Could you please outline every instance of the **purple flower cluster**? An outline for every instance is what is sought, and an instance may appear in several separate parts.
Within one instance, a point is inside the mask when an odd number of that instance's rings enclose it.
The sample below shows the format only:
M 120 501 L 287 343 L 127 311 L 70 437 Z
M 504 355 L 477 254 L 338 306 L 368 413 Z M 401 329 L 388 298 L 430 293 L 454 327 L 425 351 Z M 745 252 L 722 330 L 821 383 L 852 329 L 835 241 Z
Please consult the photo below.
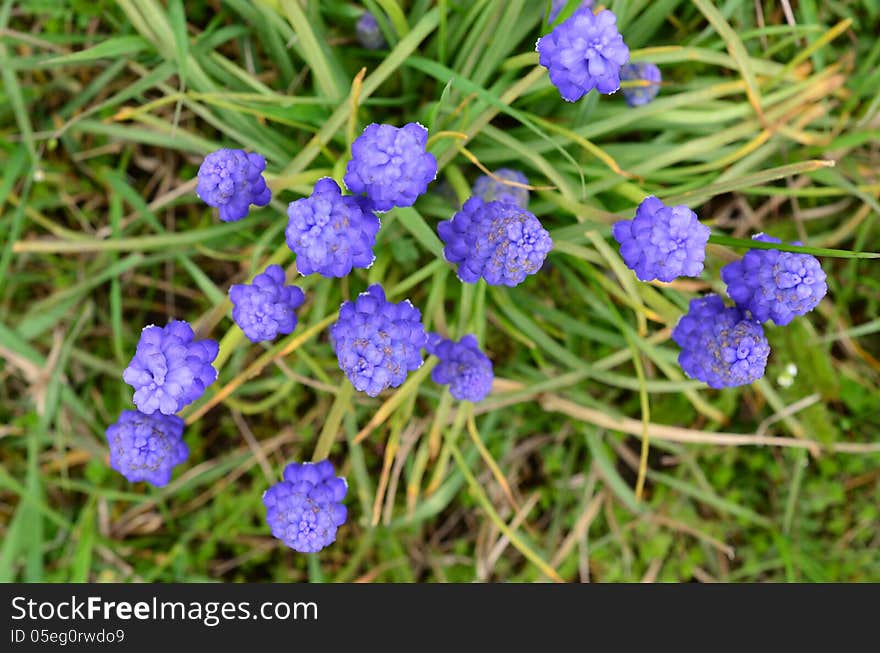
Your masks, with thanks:
M 376 50 L 385 47 L 386 43 L 377 21 L 373 14 L 366 10 L 360 17 L 356 23 L 356 35 L 359 42 L 364 48 L 371 50 Z
M 521 171 L 504 168 L 494 171 L 495 178 L 488 175 L 482 175 L 476 179 L 471 193 L 485 202 L 497 201 L 516 205 L 524 209 L 528 208 L 529 196 L 529 189 L 504 183 L 506 181 L 515 182 L 521 184 L 528 185 L 528 179 Z
M 437 176 L 438 162 L 428 149 L 428 130 L 417 122 L 397 126 L 372 123 L 354 141 L 343 179 L 350 196 L 331 177 L 318 180 L 310 195 L 289 203 L 285 238 L 301 274 L 338 278 L 372 265 L 380 222 L 375 213 L 413 205 Z M 780 326 L 813 309 L 827 292 L 826 277 L 815 256 L 771 250 L 752 250 L 720 271 L 734 306 L 713 294 L 694 299 L 671 333 L 680 350 L 678 361 L 685 374 L 716 389 L 750 384 L 764 375 L 770 350 L 761 322 L 769 320 Z M 217 377 L 218 342 L 197 339 L 189 323 L 173 320 L 163 327 L 146 326 L 122 379 L 133 387 L 136 410 L 126 410 L 106 430 L 111 466 L 131 482 L 146 481 L 160 487 L 169 483 L 174 467 L 186 461 L 190 451 L 183 440 L 184 420 L 175 414 L 201 397 Z M 339 365 L 354 388 L 372 397 L 403 384 L 409 374 L 423 365 L 423 349 L 438 360 L 430 375 L 458 401 L 480 402 L 492 392 L 494 365 L 471 333 L 456 341 L 424 330 L 421 312 L 409 300 L 389 302 L 381 285 L 373 284 L 354 300 L 343 302 L 329 336 Z M 504 168 L 475 180 L 470 200 L 437 227 L 447 261 L 456 265 L 460 281 L 514 287 L 541 269 L 553 245 L 550 234 L 529 209 L 528 178 L 520 171 Z M 593 0 L 552 0 L 547 24 L 555 22 L 568 3 L 575 12 L 535 44 L 540 60 L 563 99 L 573 103 L 592 91 L 613 94 L 626 82 L 640 82 L 622 89 L 628 106 L 646 105 L 657 96 L 663 75 L 654 63 L 629 63 L 630 53 L 611 10 L 592 12 Z M 327 459 L 317 463 L 290 463 L 262 496 L 271 533 L 289 547 L 302 553 L 317 553 L 336 540 L 338 530 L 346 521 L 346 482 Z M 702 274 L 710 231 L 687 206 L 668 206 L 652 195 L 640 203 L 632 220 L 617 221 L 611 229 L 625 263 L 641 281 L 663 281 Z M 224 148 L 207 155 L 198 171 L 196 194 L 226 221 L 243 220 L 253 206 L 266 206 L 273 196 L 263 176 L 267 161 L 259 154 Z M 284 268 L 273 263 L 248 284 L 235 284 L 229 289 L 233 320 L 253 343 L 294 332 L 305 293 L 286 282 Z M 387 47 L 375 16 L 364 11 L 356 23 L 357 40 L 368 50 Z M 755 239 L 769 244 L 782 242 L 760 233 Z
M 257 153 L 248 153 L 243 150 L 224 148 L 211 153 L 205 158 L 198 171 L 197 195 L 208 205 L 219 209 L 219 216 L 222 221 L 236 221 L 248 216 L 250 205 L 263 206 L 268 204 L 271 198 L 271 192 L 262 175 L 266 165 L 265 159 Z
M 726 307 L 719 296 L 714 294 L 691 300 L 688 312 L 679 321 L 672 333 L 672 338 L 681 348 L 679 363 L 688 376 L 706 383 L 713 388 L 735 387 L 752 383 L 764 375 L 770 348 L 760 324 L 750 318 L 737 307 Z
M 326 277 L 343 277 L 349 274 L 353 268 L 368 268 L 374 260 L 373 249 L 380 224 L 379 220 L 370 209 L 369 201 L 361 197 L 343 196 L 337 183 L 329 178 L 323 178 L 316 183 L 311 196 L 290 203 L 287 212 L 289 219 L 285 234 L 288 246 L 297 256 L 297 268 L 301 274 L 306 275 L 316 272 Z
M 629 61 L 629 50 L 617 28 L 615 13 L 605 9 L 594 15 L 590 9 L 581 8 L 569 18 L 558 25 L 547 35 L 539 39 L 536 45 L 540 64 L 548 69 L 551 82 L 558 88 L 563 99 L 570 102 L 576 101 L 595 88 L 601 93 L 612 94 L 620 88 L 620 68 Z
M 217 372 L 211 364 L 218 354 L 218 343 L 212 339 L 196 340 L 191 326 L 183 321 L 173 320 L 164 327 L 150 325 L 143 329 L 135 354 L 123 374 L 124 381 L 135 388 L 134 403 L 141 412 L 148 414 L 158 411 L 166 415 L 172 415 L 199 398 L 216 378 Z
M 418 197 L 426 191 L 429 184 L 437 177 L 437 162 L 433 154 L 425 151 L 428 130 L 418 123 L 410 123 L 401 128 L 386 124 L 373 123 L 366 127 L 363 132 L 351 145 L 352 157 L 347 166 L 344 181 L 349 190 L 356 194 L 364 193 L 372 201 L 374 211 L 386 211 L 396 207 L 411 207 Z
M 653 100 L 658 94 L 662 80 L 661 70 L 654 64 L 649 62 L 638 62 L 624 65 L 621 69 L 620 78 L 624 81 L 638 81 L 644 84 L 635 86 L 624 86 L 622 90 L 627 104 L 632 107 L 647 104 Z
M 335 541 L 338 528 L 346 522 L 347 510 L 342 502 L 347 492 L 347 484 L 344 478 L 336 477 L 332 464 L 327 459 L 317 463 L 291 463 L 286 466 L 283 475 L 283 480 L 269 487 L 263 495 L 263 502 L 267 510 L 266 519 L 273 535 L 287 546 L 301 553 L 313 553 L 319 551 Z
M 421 312 L 407 300 L 399 303 L 387 302 L 383 288 L 379 284 L 373 284 L 355 300 L 342 303 L 337 321 L 330 329 L 331 340 L 340 366 L 356 389 L 374 397 L 387 388 L 401 386 L 409 372 L 418 369 L 422 364 L 421 350 L 425 345 L 427 337 L 421 321 Z
M 291 333 L 297 325 L 297 317 L 295 311 L 304 301 L 304 293 L 298 287 L 285 285 L 285 272 L 279 265 L 269 265 L 264 272 L 255 276 L 251 284 L 234 284 L 228 293 L 233 304 L 233 319 L 252 342 L 271 340 L 278 336 Z
M 553 244 L 549 234 L 532 213 L 515 205 L 495 201 L 486 203 L 478 197 L 471 197 L 451 219 L 439 223 L 438 230 L 441 240 L 445 243 L 444 254 L 449 262 L 459 264 L 458 275 L 463 282 L 476 283 L 481 277 L 490 285 L 515 286 L 540 269 Z
M 458 342 L 444 338 L 438 334 L 434 333 L 429 335 L 426 347 L 428 353 L 439 358 L 439 363 L 431 372 L 432 380 L 436 383 L 449 385 L 451 394 L 456 400 L 475 402 L 481 401 L 490 393 L 494 376 L 492 362 L 480 349 L 476 337 L 471 334 L 466 335 Z
M 815 308 L 827 292 L 826 275 L 815 257 L 808 254 L 760 249 L 754 249 L 747 252 L 742 259 L 726 264 L 721 271 L 721 278 L 727 285 L 727 293 L 742 309 L 747 311 L 759 322 L 771 320 L 777 325 L 787 325 L 797 316 L 804 315 Z M 760 242 L 781 243 L 778 239 L 759 233 L 752 238 Z
M 147 414 L 132 410 L 124 410 L 117 421 L 105 430 L 110 452 L 110 467 L 122 474 L 130 482 L 145 481 L 160 488 L 170 481 L 173 467 L 184 462 L 190 453 L 182 438 L 184 423 L 182 419 L 174 415 L 164 415 L 160 413 Z
M 620 245 L 620 253 L 627 267 L 635 271 L 637 277 L 643 281 L 659 280 L 667 283 L 680 276 L 698 276 L 702 273 L 706 247 L 710 233 L 709 228 L 700 223 L 695 213 L 685 206 L 668 207 L 654 196 L 649 196 L 639 205 L 634 219 L 619 221 L 612 226 L 612 235 Z
M 763 376 L 770 350 L 761 323 L 769 319 L 778 325 L 787 325 L 795 316 L 805 314 L 816 306 L 827 291 L 826 276 L 816 258 L 807 254 L 755 249 L 746 253 L 741 260 L 730 263 L 722 268 L 721 277 L 736 306 L 727 308 L 719 296 L 714 295 L 692 300 L 687 314 L 681 318 L 672 335 L 673 339 L 681 348 L 679 363 L 686 374 L 715 388 L 739 386 L 753 382 Z M 697 276 L 702 272 L 706 246 L 710 233 L 708 228 L 700 224 L 695 214 L 684 206 L 668 207 L 652 195 L 641 202 L 634 220 L 616 222 L 611 233 L 619 243 L 622 258 L 641 280 L 671 281 L 680 275 Z M 782 241 L 759 233 L 754 240 L 776 244 Z

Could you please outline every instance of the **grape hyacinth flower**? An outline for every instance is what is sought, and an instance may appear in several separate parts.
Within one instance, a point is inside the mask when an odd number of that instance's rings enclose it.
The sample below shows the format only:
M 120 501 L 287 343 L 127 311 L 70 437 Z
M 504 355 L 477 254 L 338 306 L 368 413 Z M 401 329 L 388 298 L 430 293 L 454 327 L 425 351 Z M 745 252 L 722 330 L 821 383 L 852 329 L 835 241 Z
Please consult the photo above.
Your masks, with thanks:
M 265 159 L 257 153 L 248 153 L 243 150 L 223 148 L 208 154 L 199 168 L 196 193 L 206 204 L 219 209 L 219 218 L 225 222 L 241 220 L 248 215 L 251 204 L 261 207 L 267 205 L 271 198 L 271 192 L 262 175 L 266 165 Z
M 335 541 L 338 528 L 346 522 L 347 511 L 342 502 L 347 492 L 347 483 L 344 478 L 336 477 L 332 464 L 327 459 L 317 463 L 291 463 L 286 466 L 282 480 L 267 489 L 262 498 L 267 510 L 266 519 L 273 535 L 287 546 L 300 553 L 313 553 L 321 550 Z
M 289 220 L 285 233 L 287 244 L 297 256 L 296 262 L 298 271 L 304 275 L 316 272 L 326 277 L 343 277 L 349 274 L 353 268 L 368 268 L 374 260 L 373 248 L 380 225 L 379 220 L 371 210 L 369 200 L 363 197 L 343 196 L 340 187 L 333 179 L 323 178 L 316 183 L 311 196 L 290 203 L 287 212 Z
M 122 474 L 130 482 L 145 481 L 157 487 L 162 487 L 170 481 L 173 467 L 184 462 L 189 454 L 188 447 L 183 441 L 184 420 L 174 415 L 164 415 L 160 413 L 146 414 L 133 410 L 124 410 L 117 421 L 105 430 L 110 452 L 110 467 Z
M 364 48 L 371 50 L 377 50 L 385 47 L 386 43 L 377 21 L 373 14 L 366 10 L 360 17 L 356 23 L 356 35 L 359 42 Z
M 554 22 L 567 3 L 567 0 L 552 0 L 550 11 L 548 15 L 547 22 L 548 25 Z M 583 0 L 580 4 L 580 9 L 591 9 L 593 5 L 593 0 Z
M 399 303 L 387 302 L 383 288 L 375 283 L 353 301 L 345 301 L 340 308 L 338 320 L 330 329 L 331 340 L 341 368 L 355 388 L 371 396 L 376 396 L 388 387 L 396 388 L 401 385 L 409 372 L 418 369 L 422 364 L 421 350 L 426 344 L 427 336 L 421 321 L 421 312 L 407 300 Z
M 672 338 L 681 348 L 679 364 L 688 376 L 706 383 L 713 388 L 734 387 L 749 384 L 763 377 L 770 348 L 761 325 L 752 319 L 738 307 L 726 307 L 719 296 L 713 294 L 691 300 L 688 313 L 682 316 L 672 333 Z
M 458 278 L 465 282 L 476 283 L 481 277 L 490 285 L 515 286 L 524 281 L 526 277 L 539 271 L 553 244 L 549 234 L 532 213 L 515 205 L 498 202 L 484 202 L 478 197 L 471 197 L 451 219 L 439 223 L 438 230 L 441 240 L 445 243 L 444 254 L 449 262 L 458 264 Z
M 450 384 L 450 393 L 456 400 L 476 402 L 481 401 L 490 393 L 494 376 L 492 362 L 480 349 L 476 337 L 470 333 L 457 342 L 445 338 L 433 332 L 428 338 L 426 350 L 441 360 L 431 373 L 431 378 L 436 384 Z
M 352 157 L 347 166 L 344 181 L 349 190 L 356 194 L 364 193 L 372 201 L 374 211 L 386 211 L 392 208 L 412 206 L 420 195 L 426 192 L 428 186 L 437 176 L 437 162 L 433 154 L 425 151 L 428 133 L 426 128 L 417 123 L 409 123 L 401 128 L 386 124 L 373 123 L 367 126 L 351 146 Z
M 231 286 L 229 293 L 230 299 L 233 304 L 233 319 L 252 342 L 272 340 L 279 335 L 286 335 L 294 330 L 298 322 L 295 310 L 301 306 L 304 301 L 304 292 L 296 286 L 285 285 L 285 271 L 278 265 L 269 265 L 264 272 L 255 276 L 251 284 L 236 284 Z
M 699 276 L 702 271 L 710 230 L 700 223 L 695 213 L 685 206 L 667 207 L 655 196 L 649 196 L 639 205 L 634 220 L 620 220 L 612 226 L 612 235 L 620 245 L 620 253 L 627 267 L 633 270 L 641 281 L 659 280 L 667 283 L 680 276 Z
M 817 258 L 809 254 L 773 250 L 755 249 L 747 252 L 742 259 L 727 264 L 721 270 L 721 278 L 726 283 L 729 296 L 744 310 L 748 310 L 757 321 L 763 322 L 769 319 L 779 326 L 787 325 L 797 316 L 806 314 L 815 308 L 827 292 L 826 276 Z M 752 240 L 771 243 L 782 243 L 779 239 L 757 233 Z
M 485 202 L 497 201 L 516 205 L 524 209 L 528 208 L 529 196 L 529 189 L 510 185 L 486 175 L 480 175 L 473 184 L 472 194 L 479 197 Z M 502 180 L 515 182 L 528 185 L 528 179 L 522 172 L 505 168 L 501 168 L 494 172 L 494 176 Z
M 662 79 L 661 71 L 655 64 L 648 62 L 638 62 L 624 65 L 621 69 L 620 78 L 624 81 L 634 81 L 647 82 L 647 85 L 625 86 L 621 89 L 628 105 L 633 107 L 647 104 L 657 97 Z
M 536 46 L 539 56 L 539 63 L 548 69 L 551 82 L 558 88 L 562 98 L 573 103 L 595 88 L 602 94 L 612 94 L 620 88 L 620 68 L 629 61 L 629 50 L 617 28 L 615 14 L 607 9 L 594 15 L 590 9 L 580 8 L 569 18 L 558 25 L 548 34 L 538 40 Z
M 211 364 L 219 352 L 218 342 L 210 339 L 196 340 L 191 326 L 185 321 L 172 320 L 164 327 L 149 325 L 143 329 L 134 356 L 123 374 L 124 381 L 135 388 L 134 403 L 141 412 L 151 414 L 157 411 L 166 415 L 174 414 L 190 403 L 197 400 L 217 377 L 217 372 Z

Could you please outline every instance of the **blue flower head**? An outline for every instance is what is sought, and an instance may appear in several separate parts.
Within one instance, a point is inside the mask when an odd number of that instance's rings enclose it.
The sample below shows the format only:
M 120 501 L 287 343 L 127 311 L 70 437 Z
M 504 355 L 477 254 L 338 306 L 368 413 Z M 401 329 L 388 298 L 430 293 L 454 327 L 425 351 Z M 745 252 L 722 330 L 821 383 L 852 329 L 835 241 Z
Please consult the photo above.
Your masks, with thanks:
M 335 541 L 338 528 L 346 521 L 347 511 L 342 502 L 347 492 L 347 484 L 344 478 L 336 477 L 332 464 L 327 459 L 317 463 L 289 463 L 283 472 L 283 479 L 266 490 L 263 496 L 263 502 L 267 510 L 266 519 L 273 535 L 287 546 L 301 553 L 313 553 L 321 550 Z
M 481 277 L 490 285 L 516 286 L 528 276 L 540 270 L 546 257 L 553 245 L 549 234 L 532 213 L 515 205 L 498 202 L 484 202 L 478 197 L 471 197 L 451 219 L 439 223 L 438 230 L 441 240 L 445 243 L 444 254 L 449 262 L 459 264 L 458 275 L 463 282 L 474 283 Z
M 117 421 L 105 430 L 110 452 L 110 466 L 131 482 L 145 481 L 157 487 L 165 486 L 170 480 L 173 467 L 184 462 L 189 454 L 188 446 L 182 440 L 184 421 L 175 415 L 164 415 L 160 413 L 146 414 L 132 410 L 124 410 Z
M 219 208 L 219 216 L 222 221 L 236 221 L 248 216 L 250 205 L 263 206 L 268 204 L 271 198 L 271 192 L 262 175 L 266 165 L 265 159 L 257 153 L 248 153 L 243 150 L 223 148 L 207 155 L 199 169 L 196 193 L 207 205 Z
M 412 206 L 420 195 L 426 192 L 428 186 L 437 176 L 437 162 L 433 154 L 425 151 L 428 131 L 419 123 L 410 123 L 401 128 L 386 124 L 373 123 L 366 127 L 361 135 L 351 144 L 352 158 L 348 163 L 344 181 L 349 190 L 356 194 L 366 193 L 376 211 L 386 211 L 392 208 Z
M 236 284 L 230 287 L 229 295 L 233 305 L 233 319 L 252 342 L 272 340 L 279 335 L 289 334 L 295 329 L 298 320 L 295 311 L 304 302 L 304 292 L 296 286 L 285 285 L 285 272 L 279 265 L 269 265 L 264 272 L 255 276 L 251 284 Z
M 434 333 L 429 335 L 426 347 L 427 352 L 439 358 L 439 363 L 431 372 L 432 381 L 439 384 L 450 384 L 450 394 L 457 400 L 476 402 L 481 401 L 490 393 L 494 377 L 492 362 L 480 349 L 476 337 L 470 333 L 457 342 L 444 338 L 438 334 Z
M 727 293 L 743 310 L 747 310 L 759 322 L 770 320 L 780 326 L 789 324 L 796 316 L 803 315 L 815 308 L 827 292 L 826 275 L 816 257 L 807 254 L 774 250 L 755 249 L 747 252 L 742 259 L 727 264 L 721 270 L 721 278 L 727 285 Z M 779 239 L 762 234 L 754 235 L 753 240 L 771 243 L 782 243 Z
M 360 17 L 356 23 L 356 35 L 359 42 L 365 49 L 374 50 L 380 49 L 386 46 L 386 42 L 375 17 L 369 11 L 365 11 Z
M 679 364 L 688 376 L 706 383 L 713 388 L 735 387 L 752 383 L 764 375 L 770 348 L 762 327 L 737 307 L 726 307 L 719 296 L 714 294 L 691 300 L 688 313 L 681 317 L 672 334 L 672 338 L 681 348 Z
M 187 322 L 174 320 L 163 327 L 151 325 L 143 329 L 133 358 L 123 373 L 123 380 L 135 389 L 133 401 L 142 413 L 151 414 L 157 411 L 166 415 L 172 415 L 188 404 L 197 400 L 217 377 L 217 372 L 211 364 L 219 352 L 218 342 L 210 339 L 197 340 L 191 327 Z
M 639 205 L 634 219 L 619 221 L 612 226 L 612 235 L 620 245 L 620 253 L 627 267 L 635 271 L 637 277 L 643 281 L 658 280 L 668 282 L 680 276 L 699 276 L 702 272 L 706 246 L 710 233 L 709 228 L 700 223 L 695 213 L 685 206 L 667 207 L 655 196 L 649 196 Z
M 652 101 L 658 94 L 662 77 L 660 69 L 654 64 L 649 62 L 638 62 L 624 65 L 621 69 L 621 81 L 639 81 L 645 85 L 627 86 L 622 89 L 627 104 L 632 107 L 646 104 Z
M 500 168 L 493 173 L 498 179 L 493 178 L 488 175 L 481 175 L 474 183 L 472 193 L 485 202 L 497 201 L 516 205 L 524 209 L 528 208 L 529 194 L 529 189 L 504 183 L 504 181 L 510 181 L 518 183 L 528 185 L 528 179 L 521 171 L 504 168 Z
M 285 234 L 288 246 L 297 256 L 296 262 L 298 271 L 305 276 L 316 272 L 326 277 L 343 277 L 349 274 L 353 268 L 368 268 L 374 260 L 373 248 L 380 225 L 379 220 L 371 210 L 369 201 L 364 197 L 343 196 L 337 183 L 329 178 L 323 178 L 316 183 L 312 195 L 290 203 L 287 212 L 289 219 Z
M 612 94 L 620 88 L 620 67 L 629 61 L 629 50 L 617 29 L 615 13 L 605 9 L 594 15 L 590 9 L 581 8 L 569 18 L 558 25 L 548 34 L 538 40 L 536 47 L 539 54 L 539 63 L 548 69 L 551 82 L 558 88 L 563 99 L 570 102 L 576 101 L 595 88 L 602 94 Z
M 421 312 L 407 300 L 399 303 L 387 302 L 383 288 L 375 283 L 353 301 L 346 301 L 340 308 L 338 320 L 330 329 L 331 340 L 340 366 L 356 389 L 373 397 L 387 388 L 401 386 L 409 372 L 418 369 L 422 364 L 421 350 L 425 345 L 427 337 L 421 322 Z

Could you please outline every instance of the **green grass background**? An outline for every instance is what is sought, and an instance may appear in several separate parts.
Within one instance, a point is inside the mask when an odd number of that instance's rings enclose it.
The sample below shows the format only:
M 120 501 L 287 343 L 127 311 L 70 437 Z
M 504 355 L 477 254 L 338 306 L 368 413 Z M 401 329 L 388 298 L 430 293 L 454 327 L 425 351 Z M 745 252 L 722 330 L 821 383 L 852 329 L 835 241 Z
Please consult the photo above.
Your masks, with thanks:
M 880 316 L 880 262 L 846 252 L 877 252 L 880 233 L 880 1 L 610 0 L 633 59 L 657 62 L 665 79 L 657 101 L 629 109 L 619 94 L 564 103 L 538 64 L 533 44 L 544 32 L 548 1 L 370 0 L 390 47 L 366 52 L 352 37 L 362 6 L 338 0 L 3 0 L 0 17 L 0 581 L 538 581 L 880 581 Z M 430 128 L 441 174 L 415 207 L 385 213 L 374 266 L 341 281 L 310 276 L 298 282 L 308 295 L 295 334 L 264 346 L 249 345 L 230 319 L 227 287 L 252 277 L 271 260 L 295 269 L 283 238 L 285 206 L 325 175 L 341 178 L 351 140 L 371 121 L 400 124 L 416 120 Z M 759 231 L 840 253 L 822 258 L 830 292 L 817 310 L 786 328 L 767 328 L 773 351 L 766 378 L 747 388 L 713 391 L 683 377 L 668 333 L 692 296 L 722 288 L 718 268 L 743 252 L 739 240 Z M 131 389 L 120 380 L 143 325 L 180 317 L 221 342 L 219 381 L 187 412 L 190 458 L 163 490 L 128 482 L 108 467 L 103 431 L 130 404 Z M 331 352 L 325 329 L 340 304 L 372 281 L 423 309 L 426 327 L 456 336 L 474 331 L 496 364 L 493 395 L 476 406 L 459 405 L 427 378 L 431 361 L 401 388 L 374 399 L 352 393 Z M 531 205 L 557 244 L 542 272 L 513 289 L 461 284 L 442 256 L 435 223 L 451 216 L 480 169 L 521 168 L 536 186 Z M 650 194 L 692 206 L 716 234 L 702 278 L 665 285 L 637 283 L 618 257 L 608 226 Z M 334 545 L 313 557 L 286 550 L 269 535 L 260 496 L 288 462 L 329 455 L 350 483 L 348 520 Z M 223 145 L 265 154 L 274 201 L 242 222 L 222 225 L 192 191 L 201 157 Z M 651 436 L 644 497 L 634 494 L 644 431 Z

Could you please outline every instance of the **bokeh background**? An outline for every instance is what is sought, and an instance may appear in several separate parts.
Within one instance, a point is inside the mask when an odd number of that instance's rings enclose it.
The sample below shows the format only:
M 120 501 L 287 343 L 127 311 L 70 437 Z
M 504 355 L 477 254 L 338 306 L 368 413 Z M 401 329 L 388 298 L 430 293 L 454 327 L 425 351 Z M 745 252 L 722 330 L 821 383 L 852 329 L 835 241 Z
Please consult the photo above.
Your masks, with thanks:
M 693 295 L 722 289 L 717 270 L 743 250 L 712 245 L 703 278 L 640 285 L 622 265 L 608 229 L 650 193 L 693 207 L 715 233 L 744 238 L 761 231 L 809 245 L 855 251 L 880 251 L 880 1 L 609 0 L 634 59 L 658 63 L 665 82 L 655 102 L 632 110 L 618 93 L 564 104 L 538 64 L 533 44 L 547 29 L 548 2 L 533 0 L 379 0 L 366 2 L 275 0 L 3 0 L 0 11 L 0 580 L 35 581 L 605 581 L 880 581 L 880 263 L 870 259 L 823 257 L 830 292 L 816 311 L 784 328 L 767 328 L 773 351 L 766 377 L 750 387 L 716 392 L 683 377 L 668 333 Z M 231 321 L 227 287 L 253 277 L 270 259 L 296 270 L 283 238 L 286 205 L 326 175 L 341 179 L 352 138 L 370 121 L 401 124 L 416 120 L 430 128 L 441 175 L 415 206 L 383 215 L 375 266 L 339 281 L 311 276 L 298 282 L 307 294 L 296 333 L 274 345 L 250 346 Z M 459 405 L 420 372 L 402 389 L 374 399 L 352 393 L 330 349 L 325 327 L 341 303 L 372 282 L 382 282 L 396 300 L 408 297 L 423 310 L 426 327 L 453 335 L 476 332 L 496 366 L 494 394 L 476 406 Z M 181 318 L 222 343 L 220 379 L 187 414 L 190 457 L 164 489 L 129 483 L 108 467 L 104 430 L 132 400 L 121 378 L 143 325 Z M 535 187 L 530 204 L 557 243 L 542 272 L 515 289 L 463 285 L 444 261 L 434 227 L 465 199 L 481 167 L 522 169 Z M 349 482 L 349 520 L 333 546 L 314 556 L 297 555 L 270 538 L 260 497 L 290 460 L 309 460 L 320 443 Z M 274 201 L 239 223 L 223 224 L 193 193 L 201 157 L 222 145 L 264 154 Z M 377 15 L 387 46 L 367 51 L 355 39 L 354 25 L 365 9 Z M 644 496 L 634 494 L 644 424 L 652 437 Z M 236 389 L 221 401 L 211 399 L 230 383 Z

